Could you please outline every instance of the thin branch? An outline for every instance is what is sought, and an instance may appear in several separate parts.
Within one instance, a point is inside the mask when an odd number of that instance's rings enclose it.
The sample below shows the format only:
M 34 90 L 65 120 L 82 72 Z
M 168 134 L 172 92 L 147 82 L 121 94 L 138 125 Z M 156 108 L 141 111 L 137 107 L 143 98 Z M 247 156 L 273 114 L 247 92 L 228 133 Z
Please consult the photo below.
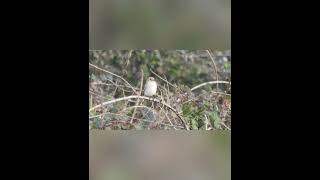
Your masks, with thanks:
M 177 129 L 172 122 L 168 116 L 165 110 L 163 109 L 165 109 L 163 104 L 162 106 L 158 106 L 161 108 L 159 115 L 160 114 L 163 112 L 168 120 L 175 130 L 177 130 Z M 162 101 L 166 102 L 165 101 L 161 90 L 160 93 L 161 101 Z M 161 122 L 164 120 L 162 119 L 160 122 Z M 164 88 L 165 90 L 165 86 L 164 84 Z M 168 101 L 167 103 L 169 103 Z
M 116 82 L 115 89 L 112 96 L 114 97 L 119 87 L 117 85 L 117 80 Z
M 102 82 L 92 82 L 91 85 L 107 85 L 105 86 L 115 85 L 113 81 L 111 84 L 110 84 Z M 130 88 L 130 89 L 132 88 L 126 85 L 117 85 L 118 87 L 125 88 Z M 134 87 L 135 90 L 139 90 L 139 88 Z M 131 92 L 133 91 L 124 90 L 127 92 Z M 112 80 L 107 80 L 110 81 Z
M 210 58 L 212 61 L 214 65 L 214 67 L 216 74 L 216 81 L 219 81 L 218 76 L 219 76 L 218 73 L 216 64 L 213 57 L 212 56 L 209 50 L 206 50 L 210 57 Z M 219 87 L 217 83 L 217 89 L 218 91 L 218 87 Z
M 209 81 L 211 82 L 206 82 L 196 86 L 192 88 L 191 87 L 191 91 L 192 91 L 206 85 L 211 84 L 220 84 L 218 83 L 223 84 L 231 84 L 231 82 L 225 81 Z
M 166 112 L 167 111 L 163 111 L 170 124 L 172 125 L 175 130 L 177 130 L 177 129 L 172 122 L 168 116 Z M 163 110 L 162 106 L 161 108 L 160 106 L 161 110 Z
M 205 113 L 204 117 L 205 115 L 205 129 L 208 130 L 208 123 L 209 121 Z
M 131 56 L 133 51 L 134 50 L 129 50 L 127 57 L 126 63 L 126 67 L 129 65 Z
M 143 84 L 143 78 L 144 76 L 143 69 L 141 69 L 141 78 L 140 83 L 141 81 L 140 86 L 140 90 L 138 95 L 141 96 Z M 136 109 L 135 107 L 131 118 L 130 124 L 131 122 L 132 124 L 135 115 L 136 113 Z M 136 106 L 138 106 L 140 102 L 138 97 L 136 104 Z
M 167 89 L 168 87 L 167 92 L 164 84 L 165 93 L 166 91 L 167 103 L 171 104 L 170 103 L 170 101 L 169 97 L 170 91 L 168 81 L 167 82 Z M 167 80 L 166 76 L 164 74 L 165 79 Z
M 129 109 L 136 108 L 142 108 L 151 109 L 152 110 L 150 107 L 146 106 L 136 105 L 138 106 L 133 106 L 127 107 L 121 111 L 121 112 L 125 111 Z
M 221 124 L 226 128 L 229 130 L 230 130 L 232 129 L 228 127 L 224 122 L 220 122 L 220 124 Z
M 111 83 L 111 84 L 100 82 L 95 82 L 90 84 L 95 85 L 101 85 L 112 86 L 116 86 L 116 87 L 121 89 L 122 91 L 127 92 L 131 92 L 133 91 L 126 90 L 122 87 L 129 88 L 130 88 L 130 87 L 119 85 L 117 84 L 108 79 L 108 81 L 112 82 Z
M 113 73 L 101 68 L 94 65 L 90 63 L 89 62 L 89 66 L 91 66 L 97 69 L 110 74 L 119 78 L 125 82 L 125 83 L 129 85 L 132 90 L 136 93 L 137 93 L 133 86 L 127 81 L 122 77 L 118 75 Z
M 90 90 L 89 93 L 89 99 L 90 97 L 89 102 L 89 108 L 93 107 L 92 106 L 93 101 L 93 97 L 90 93 Z
M 133 95 L 135 96 L 129 96 L 120 98 L 105 102 L 101 104 L 95 106 L 90 109 L 89 108 L 89 113 L 90 112 L 96 109 L 104 106 L 110 104 L 120 101 L 126 100 L 134 98 L 137 98 L 144 99 L 159 103 L 164 105 L 174 112 L 179 118 L 182 122 L 184 126 L 184 127 L 186 130 L 190 130 L 186 123 L 183 119 L 182 117 L 174 108 L 167 104 L 157 99 L 144 96 L 139 96 Z
M 107 98 L 95 93 L 94 92 L 89 90 L 89 94 L 91 94 L 99 97 L 100 98 L 109 100 L 107 99 L 109 98 Z
M 196 100 L 201 96 L 208 94 L 209 92 L 204 92 L 206 93 L 203 93 L 199 95 L 194 98 L 193 98 L 182 103 L 183 104 Z M 228 96 L 231 96 L 231 94 L 229 94 L 221 92 L 210 92 L 211 93 L 216 94 L 220 94 Z
M 160 76 L 154 72 L 150 69 L 150 72 L 155 75 L 159 78 L 173 87 L 175 88 L 177 87 L 166 80 L 164 79 Z

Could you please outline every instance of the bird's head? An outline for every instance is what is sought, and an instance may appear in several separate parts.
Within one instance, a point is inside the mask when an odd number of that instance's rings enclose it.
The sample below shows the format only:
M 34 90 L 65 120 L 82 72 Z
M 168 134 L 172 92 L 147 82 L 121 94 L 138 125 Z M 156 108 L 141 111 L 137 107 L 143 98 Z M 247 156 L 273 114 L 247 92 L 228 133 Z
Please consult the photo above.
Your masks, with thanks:
M 146 80 L 151 81 L 155 81 L 154 77 L 150 77 Z

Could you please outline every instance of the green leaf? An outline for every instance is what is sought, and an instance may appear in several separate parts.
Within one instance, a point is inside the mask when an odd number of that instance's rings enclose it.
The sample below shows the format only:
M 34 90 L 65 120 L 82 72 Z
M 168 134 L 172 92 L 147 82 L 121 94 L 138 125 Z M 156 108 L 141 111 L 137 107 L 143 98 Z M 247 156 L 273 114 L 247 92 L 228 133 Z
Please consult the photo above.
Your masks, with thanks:
M 123 106 L 124 102 L 116 102 L 117 103 L 114 103 L 112 108 L 111 109 L 112 114 L 113 113 L 117 113 Z
M 97 113 L 93 111 L 89 112 L 89 117 L 97 115 Z
M 220 125 L 221 120 L 217 112 L 216 111 L 212 111 L 214 112 L 209 113 L 209 118 L 212 125 L 216 128 L 221 129 L 221 123 Z
M 198 123 L 196 119 L 194 118 L 192 118 L 191 121 L 191 125 L 192 129 L 198 129 Z
M 131 109 L 126 115 L 131 117 L 133 115 L 134 109 Z
M 98 128 L 99 127 L 101 126 L 101 120 L 97 119 L 95 119 L 94 122 L 94 127 Z
M 185 116 L 187 116 L 190 112 L 191 114 L 191 104 L 187 103 L 189 104 L 183 104 L 182 109 L 184 117 Z
M 92 80 L 96 80 L 97 79 L 95 75 L 93 74 L 91 74 L 91 78 Z
M 106 114 L 104 117 L 104 118 L 107 122 L 111 120 L 113 117 L 114 116 L 110 114 Z
M 138 130 L 144 130 L 146 128 L 142 125 L 140 124 L 136 124 L 138 125 L 135 125 L 135 129 Z
M 229 63 L 224 63 L 224 68 L 226 69 L 230 69 L 228 68 L 232 65 Z

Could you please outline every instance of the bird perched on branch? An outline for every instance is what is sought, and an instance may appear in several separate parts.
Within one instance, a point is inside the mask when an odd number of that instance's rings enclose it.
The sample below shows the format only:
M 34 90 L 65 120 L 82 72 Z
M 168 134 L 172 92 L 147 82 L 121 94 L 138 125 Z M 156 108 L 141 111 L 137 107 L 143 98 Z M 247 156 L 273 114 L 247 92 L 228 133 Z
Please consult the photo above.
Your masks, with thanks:
M 156 95 L 157 89 L 157 83 L 153 77 L 148 77 L 146 83 L 145 82 L 144 92 L 144 96 L 150 97 L 154 97 L 152 96 Z M 157 114 L 155 110 L 154 111 L 154 107 L 153 100 L 151 103 L 152 109 L 149 109 L 143 112 L 144 116 L 150 121 L 154 121 L 156 118 L 157 120 L 156 116 Z
M 144 91 L 144 96 L 148 96 L 151 97 L 155 95 L 156 95 L 157 89 L 157 83 L 153 77 L 148 77 L 148 78 L 145 84 Z

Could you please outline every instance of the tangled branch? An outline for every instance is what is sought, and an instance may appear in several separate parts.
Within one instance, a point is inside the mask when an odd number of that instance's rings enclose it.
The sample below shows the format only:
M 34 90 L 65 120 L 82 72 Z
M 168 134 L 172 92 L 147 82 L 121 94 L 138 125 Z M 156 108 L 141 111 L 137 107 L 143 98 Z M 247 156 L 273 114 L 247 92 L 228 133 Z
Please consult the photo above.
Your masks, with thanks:
M 94 65 L 90 63 L 89 62 L 89 66 L 91 66 L 97 69 L 110 74 L 119 78 L 125 82 L 135 93 L 137 93 L 134 87 L 127 81 L 122 77 L 118 75 L 113 73 L 101 68 Z
M 120 101 L 136 98 L 140 99 L 144 99 L 156 102 L 161 104 L 165 106 L 175 113 L 179 118 L 181 121 L 183 125 L 186 130 L 190 130 L 188 126 L 180 114 L 174 108 L 160 100 L 144 96 L 138 96 L 134 95 L 136 96 L 128 96 L 120 98 L 105 102 L 101 104 L 95 106 L 90 109 L 89 108 L 89 113 L 90 112 L 96 109 L 104 106 L 110 104 Z

